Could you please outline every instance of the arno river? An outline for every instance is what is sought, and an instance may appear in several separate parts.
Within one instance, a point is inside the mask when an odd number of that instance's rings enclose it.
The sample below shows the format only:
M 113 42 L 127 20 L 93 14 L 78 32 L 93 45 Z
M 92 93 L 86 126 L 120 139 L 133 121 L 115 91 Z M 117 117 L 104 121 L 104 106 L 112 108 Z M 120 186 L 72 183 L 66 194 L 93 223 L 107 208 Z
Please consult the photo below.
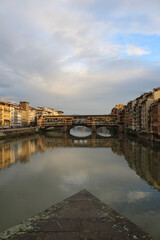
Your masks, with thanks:
M 78 128 L 70 131 L 72 135 L 56 132 L 49 132 L 45 135 L 37 135 L 27 138 L 5 141 L 0 141 L 0 232 L 39 212 L 85 188 L 106 203 L 138 225 L 143 229 L 152 234 L 156 239 L 160 239 L 160 145 L 150 144 L 144 143 L 140 140 L 136 141 L 123 136 L 119 138 L 109 136 L 105 131 L 101 131 L 100 135 L 92 134 L 84 128 Z

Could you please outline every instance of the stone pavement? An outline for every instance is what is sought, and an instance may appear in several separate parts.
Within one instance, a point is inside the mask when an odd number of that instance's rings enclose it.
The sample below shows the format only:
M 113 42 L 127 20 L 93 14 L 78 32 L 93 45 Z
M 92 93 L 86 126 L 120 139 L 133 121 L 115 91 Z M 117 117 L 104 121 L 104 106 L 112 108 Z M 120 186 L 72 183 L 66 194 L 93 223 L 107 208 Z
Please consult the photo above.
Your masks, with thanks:
M 123 240 L 127 239 L 132 240 L 148 240 L 153 239 L 150 235 L 146 233 L 137 226 L 124 217 L 119 214 L 109 206 L 103 203 L 98 199 L 86 190 L 83 190 L 78 193 L 53 206 L 45 211 L 41 213 L 2 233 L 0 233 L 0 239 L 3 240 L 59 240 L 119 240 L 119 239 Z

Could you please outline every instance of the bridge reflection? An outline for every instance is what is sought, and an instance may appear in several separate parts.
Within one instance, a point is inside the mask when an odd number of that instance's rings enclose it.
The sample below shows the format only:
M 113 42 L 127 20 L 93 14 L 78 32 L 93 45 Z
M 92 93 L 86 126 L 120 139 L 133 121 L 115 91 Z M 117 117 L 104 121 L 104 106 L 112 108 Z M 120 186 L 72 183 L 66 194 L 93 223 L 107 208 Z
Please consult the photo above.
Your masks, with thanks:
M 112 141 L 116 140 L 112 137 L 103 137 L 97 134 L 92 132 L 89 136 L 83 137 L 84 138 L 74 136 L 67 132 L 68 133 L 58 132 L 49 132 L 44 136 L 46 137 L 45 142 L 46 147 L 86 147 L 108 147 L 108 148 L 112 146 Z
M 149 184 L 153 186 L 160 191 L 160 151 L 159 147 L 154 144 L 151 145 L 137 142 L 135 140 L 119 138 L 109 137 L 105 138 L 93 133 L 89 136 L 82 138 L 74 137 L 68 133 L 56 132 L 49 132 L 44 135 L 33 136 L 25 139 L 10 141 L 12 142 L 2 142 L 0 146 L 0 167 L 1 171 L 4 168 L 9 167 L 13 164 L 20 162 L 24 163 L 30 161 L 30 156 L 38 152 L 44 152 L 50 149 L 61 147 L 76 147 L 83 148 L 87 147 L 92 148 L 109 148 L 116 154 L 120 156 L 124 156 L 127 161 L 129 166 L 142 178 L 146 180 Z

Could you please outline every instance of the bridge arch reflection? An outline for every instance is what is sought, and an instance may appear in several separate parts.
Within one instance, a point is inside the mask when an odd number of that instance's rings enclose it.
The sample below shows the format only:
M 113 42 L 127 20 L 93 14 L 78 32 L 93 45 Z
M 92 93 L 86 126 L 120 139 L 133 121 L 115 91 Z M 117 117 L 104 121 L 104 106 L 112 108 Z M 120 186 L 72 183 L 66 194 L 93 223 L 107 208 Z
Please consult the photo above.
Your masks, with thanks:
M 99 127 L 97 130 L 97 135 L 101 136 L 102 137 L 107 137 L 105 138 L 110 137 L 112 136 L 112 134 L 111 130 L 105 127 Z
M 77 136 L 73 135 L 69 132 L 57 131 L 49 131 L 51 132 L 46 132 L 45 135 L 47 138 L 48 139 L 58 139 L 63 141 L 61 142 L 65 142 L 66 146 L 69 146 L 73 144 L 75 140 L 79 140 L 80 142 L 78 143 L 81 143 L 86 140 L 87 140 L 87 142 L 91 144 L 92 142 L 95 146 L 95 142 L 97 142 L 98 146 L 100 146 L 102 142 L 102 145 L 107 142 L 109 141 L 113 141 L 111 140 L 116 138 L 112 136 L 106 138 L 105 136 L 101 136 L 95 132 L 90 132 L 92 133 L 88 135 L 83 137 L 81 136 Z M 107 144 L 108 147 L 108 142 Z M 68 144 L 70 145 L 67 145 Z

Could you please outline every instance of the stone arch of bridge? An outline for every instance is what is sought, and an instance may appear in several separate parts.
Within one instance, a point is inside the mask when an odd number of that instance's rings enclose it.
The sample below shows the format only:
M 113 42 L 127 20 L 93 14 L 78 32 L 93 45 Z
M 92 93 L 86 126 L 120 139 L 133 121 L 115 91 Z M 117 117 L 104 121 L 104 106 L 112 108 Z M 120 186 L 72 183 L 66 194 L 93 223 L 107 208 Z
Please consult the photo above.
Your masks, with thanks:
M 80 124 L 74 125 L 76 124 L 73 125 L 65 126 L 64 125 L 65 131 L 69 131 L 74 128 L 77 127 L 81 126 L 89 128 L 91 131 L 92 132 L 97 132 L 97 130 L 103 127 L 107 128 L 108 130 L 115 129 L 117 128 L 114 126 L 107 125 L 109 126 L 103 125 L 88 125 Z
M 108 125 L 109 126 L 105 125 L 95 125 L 79 124 L 71 124 L 73 125 L 69 125 L 55 126 L 51 127 L 53 126 L 46 126 L 43 130 L 45 131 L 52 128 L 56 129 L 60 129 L 65 132 L 68 132 L 72 129 L 76 127 L 81 126 L 89 128 L 91 131 L 92 132 L 97 132 L 98 129 L 104 127 L 108 128 L 110 130 L 112 129 L 117 130 L 117 127 L 116 126 Z

